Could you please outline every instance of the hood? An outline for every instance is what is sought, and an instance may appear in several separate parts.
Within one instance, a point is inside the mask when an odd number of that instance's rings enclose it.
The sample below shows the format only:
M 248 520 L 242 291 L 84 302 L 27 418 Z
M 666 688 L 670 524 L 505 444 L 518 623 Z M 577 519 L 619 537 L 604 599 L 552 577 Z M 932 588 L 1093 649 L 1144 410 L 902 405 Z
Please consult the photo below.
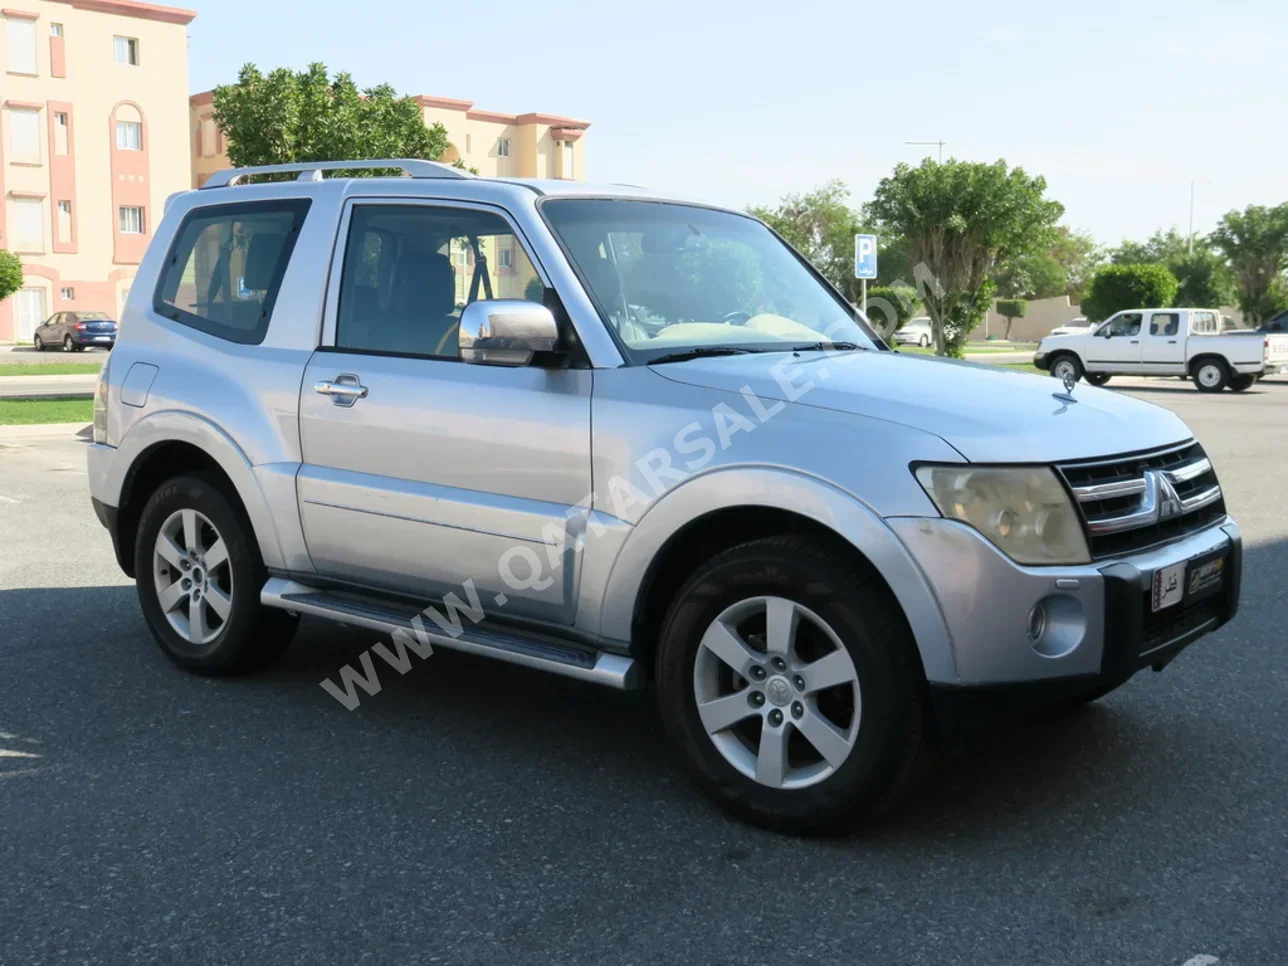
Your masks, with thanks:
M 762 399 L 786 400 L 790 391 L 798 405 L 834 410 L 905 425 L 939 436 L 972 462 L 1055 462 L 1119 454 L 1165 446 L 1191 438 L 1187 425 L 1169 411 L 1113 391 L 1080 383 L 1072 392 L 1073 403 L 1055 397 L 1064 387 L 1051 377 L 1009 371 L 995 366 L 889 352 L 861 351 L 830 357 L 824 353 L 804 353 L 797 357 L 776 353 L 713 357 L 655 366 L 652 371 L 676 382 L 739 393 L 745 385 Z M 774 367 L 783 378 L 785 386 L 775 377 Z

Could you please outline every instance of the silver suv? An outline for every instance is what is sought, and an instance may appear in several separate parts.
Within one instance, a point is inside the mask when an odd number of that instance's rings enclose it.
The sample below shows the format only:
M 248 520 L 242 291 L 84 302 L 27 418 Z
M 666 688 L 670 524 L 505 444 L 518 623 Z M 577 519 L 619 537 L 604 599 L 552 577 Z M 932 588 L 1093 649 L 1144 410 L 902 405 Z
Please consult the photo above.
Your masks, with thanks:
M 639 189 L 541 180 L 480 179 L 427 161 L 319 163 L 227 172 L 171 199 L 125 305 L 117 347 L 99 383 L 89 467 L 93 501 L 158 644 L 175 663 L 198 674 L 245 673 L 281 656 L 305 613 L 383 632 L 375 652 L 400 669 L 441 645 L 620 689 L 654 687 L 666 730 L 700 784 L 722 805 L 753 821 L 796 831 L 853 822 L 891 805 L 931 736 L 994 714 L 1093 700 L 1230 620 L 1237 609 L 1242 544 L 1207 456 L 1175 415 L 1129 397 L 993 368 L 891 352 L 840 294 L 765 225 L 741 212 L 671 200 Z M 343 697 L 357 703 L 356 673 L 345 667 Z M 323 173 L 381 167 L 372 178 Z

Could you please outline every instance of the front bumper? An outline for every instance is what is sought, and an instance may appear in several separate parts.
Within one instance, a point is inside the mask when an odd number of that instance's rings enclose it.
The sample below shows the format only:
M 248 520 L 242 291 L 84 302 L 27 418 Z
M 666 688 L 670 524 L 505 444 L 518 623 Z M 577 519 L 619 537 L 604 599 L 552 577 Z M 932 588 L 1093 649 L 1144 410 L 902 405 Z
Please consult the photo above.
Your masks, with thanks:
M 1048 369 L 1048 359 L 1049 353 L 1043 352 L 1035 352 L 1033 362 L 1034 367 L 1044 371 Z
M 1237 612 L 1241 580 L 1242 544 L 1237 525 L 1227 516 L 1222 522 L 1167 545 L 1120 559 L 1068 567 L 1025 567 L 1012 562 L 974 530 L 953 520 L 904 518 L 888 520 L 927 576 L 951 635 L 956 680 L 930 682 L 932 703 L 942 724 L 953 730 L 974 719 L 1040 708 L 1122 682 L 1145 667 L 1161 668 L 1192 642 L 1228 622 Z M 1226 562 L 1220 592 L 1152 612 L 1149 596 L 1155 571 L 1185 561 L 1202 560 L 1223 555 Z M 1029 635 L 1029 613 L 1043 601 L 1052 617 L 1036 643 Z

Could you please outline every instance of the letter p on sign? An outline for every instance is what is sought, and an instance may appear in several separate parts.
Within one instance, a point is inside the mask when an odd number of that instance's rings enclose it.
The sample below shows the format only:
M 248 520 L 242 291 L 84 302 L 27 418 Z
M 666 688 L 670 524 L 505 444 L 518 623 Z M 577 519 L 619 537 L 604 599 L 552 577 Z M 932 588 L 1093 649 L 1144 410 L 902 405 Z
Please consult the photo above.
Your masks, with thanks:
M 868 234 L 855 234 L 855 279 L 877 279 L 877 236 Z

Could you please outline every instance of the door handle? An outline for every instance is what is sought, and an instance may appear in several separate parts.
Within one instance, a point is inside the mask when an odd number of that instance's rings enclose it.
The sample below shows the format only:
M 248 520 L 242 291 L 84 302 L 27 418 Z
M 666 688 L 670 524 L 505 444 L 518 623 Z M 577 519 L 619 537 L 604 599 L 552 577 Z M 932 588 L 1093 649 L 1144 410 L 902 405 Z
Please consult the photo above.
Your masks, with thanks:
M 1134 339 L 1129 341 L 1131 342 L 1128 344 L 1139 344 L 1139 340 L 1138 339 Z
M 1168 340 L 1168 344 L 1177 344 L 1178 340 L 1172 339 L 1173 340 Z
M 326 380 L 320 380 L 315 383 L 315 391 L 331 397 L 333 404 L 345 407 L 351 407 L 358 399 L 365 398 L 368 393 L 367 387 L 363 386 L 355 374 L 344 373 L 337 376 L 334 381 Z

